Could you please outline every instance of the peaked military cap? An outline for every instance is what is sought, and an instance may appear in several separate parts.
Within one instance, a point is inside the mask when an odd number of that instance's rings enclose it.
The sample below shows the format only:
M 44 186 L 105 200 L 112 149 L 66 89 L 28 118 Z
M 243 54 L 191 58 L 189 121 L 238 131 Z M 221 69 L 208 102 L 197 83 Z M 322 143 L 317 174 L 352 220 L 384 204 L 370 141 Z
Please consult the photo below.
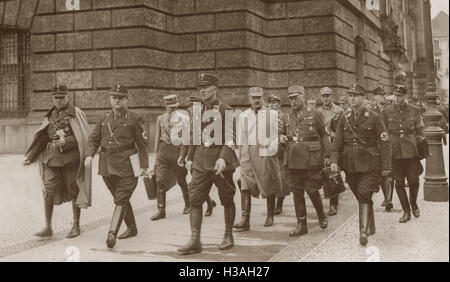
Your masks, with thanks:
M 255 97 L 262 97 L 264 94 L 263 88 L 259 87 L 252 87 L 249 89 L 248 96 Z
M 288 97 L 293 97 L 301 95 L 305 95 L 305 90 L 303 86 L 297 85 L 293 85 L 288 87 Z
M 333 95 L 333 92 L 331 88 L 327 87 L 324 87 L 320 89 L 320 95 Z
M 128 88 L 126 86 L 122 85 L 114 85 L 111 89 L 109 93 L 109 94 L 113 96 L 128 97 Z
M 165 101 L 165 106 L 172 107 L 177 107 L 179 106 L 178 99 L 176 94 L 172 94 L 174 95 L 167 95 L 163 97 L 164 103 Z
M 382 95 L 386 92 L 384 92 L 384 87 L 381 85 L 376 88 L 372 90 L 374 96 L 381 95 Z
M 63 85 L 60 85 L 52 88 L 52 92 L 51 95 L 53 96 L 57 95 L 55 96 L 63 96 L 68 94 L 68 90 L 67 86 Z
M 205 73 L 199 75 L 197 83 L 198 86 L 209 86 L 213 85 L 217 86 L 218 85 L 218 81 L 219 79 L 215 76 L 211 74 L 207 74 Z
M 349 94 L 363 95 L 363 97 L 366 93 L 366 91 L 364 87 L 360 85 L 356 84 L 353 84 L 348 91 Z
M 269 102 L 272 101 L 277 101 L 281 102 L 281 100 L 280 96 L 276 94 L 273 94 L 269 96 L 268 100 Z
M 394 87 L 394 94 L 398 94 L 405 95 L 407 94 L 407 89 L 405 85 L 397 84 Z

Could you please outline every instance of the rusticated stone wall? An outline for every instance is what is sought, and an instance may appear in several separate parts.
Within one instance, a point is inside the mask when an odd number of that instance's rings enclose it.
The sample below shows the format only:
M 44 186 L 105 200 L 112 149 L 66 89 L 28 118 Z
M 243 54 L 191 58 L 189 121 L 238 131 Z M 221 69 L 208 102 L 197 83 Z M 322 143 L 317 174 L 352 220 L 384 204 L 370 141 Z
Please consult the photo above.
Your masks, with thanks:
M 66 84 L 73 93 L 73 102 L 86 111 L 91 122 L 102 112 L 108 109 L 109 101 L 106 92 L 114 83 L 130 86 L 130 106 L 143 115 L 151 131 L 157 114 L 162 111 L 162 96 L 174 93 L 178 94 L 182 104 L 187 104 L 187 97 L 196 91 L 196 77 L 199 72 L 209 72 L 217 74 L 220 79 L 220 94 L 227 103 L 236 106 L 246 106 L 248 87 L 262 86 L 267 94 L 278 93 L 287 103 L 287 87 L 292 84 L 304 85 L 308 95 L 318 95 L 320 87 L 327 86 L 333 88 L 338 95 L 342 95 L 355 80 L 355 37 L 360 36 L 365 42 L 363 65 L 365 87 L 373 90 L 380 82 L 388 87 L 393 79 L 388 57 L 383 56 L 382 44 L 378 32 L 379 20 L 357 0 L 306 0 L 290 1 L 244 0 L 81 0 L 80 11 L 67 11 L 64 0 L 11 0 L 0 3 L 1 24 L 16 25 L 31 31 L 32 66 L 31 73 L 30 113 L 25 123 L 36 123 L 42 116 L 43 111 L 49 108 L 51 88 L 57 84 Z

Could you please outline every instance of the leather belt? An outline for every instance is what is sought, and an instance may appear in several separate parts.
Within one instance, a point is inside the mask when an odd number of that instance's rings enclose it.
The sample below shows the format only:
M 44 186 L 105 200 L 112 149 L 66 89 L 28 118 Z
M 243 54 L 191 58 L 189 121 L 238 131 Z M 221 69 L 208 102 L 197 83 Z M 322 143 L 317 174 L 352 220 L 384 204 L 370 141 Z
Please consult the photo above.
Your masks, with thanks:
M 101 148 L 101 152 L 112 153 L 121 152 L 119 151 L 124 151 L 132 149 L 136 149 L 135 148 L 134 144 L 129 144 L 131 145 L 120 146 L 112 147 L 108 147 L 102 146 Z

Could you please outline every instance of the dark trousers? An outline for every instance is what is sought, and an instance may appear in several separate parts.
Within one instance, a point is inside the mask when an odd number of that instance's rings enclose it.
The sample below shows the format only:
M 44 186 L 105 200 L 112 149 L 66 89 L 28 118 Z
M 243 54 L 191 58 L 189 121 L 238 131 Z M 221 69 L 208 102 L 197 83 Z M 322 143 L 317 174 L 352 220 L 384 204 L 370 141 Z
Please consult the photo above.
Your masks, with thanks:
M 229 207 L 234 206 L 234 201 L 235 189 L 232 177 L 233 171 L 226 171 L 222 172 L 223 178 L 220 174 L 216 175 L 214 171 L 201 171 L 194 169 L 192 175 L 192 181 L 190 185 L 190 199 L 192 207 L 198 207 L 202 205 L 208 197 L 212 186 L 214 183 L 217 187 L 219 196 L 221 203 L 224 207 Z
M 45 191 L 44 196 L 44 200 L 51 200 L 57 194 L 62 197 L 62 202 L 70 201 L 77 198 L 79 191 L 76 181 L 78 166 L 61 166 L 55 167 L 51 166 L 43 165 L 43 175 Z
M 346 173 L 346 180 L 359 203 L 368 203 L 372 204 L 372 197 L 373 193 L 378 192 L 381 179 L 381 174 L 377 170 L 372 172 L 362 173 Z
M 103 176 L 103 179 L 107 187 L 111 193 L 114 199 L 114 204 L 122 206 L 127 206 L 130 204 L 129 201 L 137 185 L 138 181 L 138 177 L 131 176 L 129 177 L 121 177 L 114 175 L 108 176 Z

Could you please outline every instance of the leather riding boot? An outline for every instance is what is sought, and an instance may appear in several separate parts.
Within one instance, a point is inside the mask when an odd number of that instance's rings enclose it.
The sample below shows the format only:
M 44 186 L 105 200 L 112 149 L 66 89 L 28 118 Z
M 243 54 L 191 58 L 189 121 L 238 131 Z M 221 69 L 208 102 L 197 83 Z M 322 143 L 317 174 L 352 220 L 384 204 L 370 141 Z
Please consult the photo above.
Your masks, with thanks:
M 360 234 L 360 238 L 359 240 L 361 245 L 363 246 L 367 245 L 368 241 L 369 221 L 371 216 L 370 205 L 367 203 L 359 203 L 359 220 Z
M 283 202 L 285 197 L 278 197 L 276 200 L 275 210 L 274 211 L 274 215 L 278 215 L 282 213 L 283 209 L 282 210 L 283 206 Z
M 183 214 L 189 214 L 190 210 L 190 204 L 189 191 L 187 186 L 183 187 L 181 187 L 183 197 L 185 204 L 183 211 Z
M 390 211 L 392 210 L 393 206 L 392 200 L 393 198 L 394 185 L 394 181 L 393 179 L 389 177 L 386 182 L 386 185 L 387 197 L 385 197 L 386 202 L 385 211 L 389 212 Z
M 44 202 L 44 208 L 46 225 L 42 230 L 34 234 L 35 236 L 40 237 L 49 237 L 53 235 L 53 230 L 52 232 L 51 224 L 53 209 L 53 199 L 45 199 Z
M 298 195 L 294 194 L 294 204 L 297 221 L 297 227 L 289 233 L 289 236 L 294 237 L 304 235 L 308 233 L 307 227 L 306 208 L 305 198 L 300 195 Z
M 337 208 L 339 201 L 339 195 L 334 196 L 336 197 L 330 198 L 330 203 L 328 215 L 331 216 L 332 216 L 337 214 Z
M 375 220 L 374 216 L 373 203 L 370 203 L 369 206 L 370 213 L 369 230 L 368 235 L 375 235 L 376 231 Z
M 207 205 L 207 210 L 206 208 L 205 216 L 211 216 L 213 212 L 213 208 L 216 207 L 216 202 L 213 200 L 208 196 L 206 201 Z
M 326 229 L 328 225 L 328 221 L 326 216 L 324 212 L 322 200 L 319 192 L 317 191 L 313 191 L 315 192 L 308 192 L 308 194 L 312 202 L 318 216 L 319 224 L 320 228 L 325 229 Z
M 187 255 L 196 253 L 200 253 L 202 250 L 202 248 L 200 240 L 200 236 L 202 220 L 202 206 L 191 206 L 190 215 L 191 234 L 191 238 L 189 242 L 187 244 L 177 250 L 182 254 Z
M 79 236 L 81 232 L 80 227 L 79 221 L 80 219 L 81 209 L 76 205 L 76 201 L 74 198 L 72 201 L 73 219 L 74 220 L 72 229 L 71 230 L 66 236 L 66 238 L 73 238 Z
M 296 237 L 304 235 L 308 233 L 306 217 L 297 217 L 297 226 L 294 230 L 290 231 L 289 236 L 292 237 Z
M 273 225 L 274 221 L 275 199 L 276 201 L 275 195 L 269 195 L 271 196 L 267 196 L 267 216 L 264 225 L 264 227 L 269 227 Z
M 166 204 L 166 192 L 164 188 L 162 187 L 158 187 L 157 196 L 157 202 L 158 210 L 155 215 L 154 214 L 151 218 L 152 221 L 156 221 L 162 219 L 164 219 L 166 216 L 166 210 L 165 212 Z
M 110 225 L 107 237 L 106 243 L 108 248 L 112 248 L 115 246 L 116 242 L 117 235 L 124 217 L 128 208 L 125 206 L 116 205 L 115 208 Z
M 127 227 L 126 231 L 119 235 L 117 239 L 125 239 L 137 236 L 138 232 L 135 220 L 134 212 L 133 211 L 131 204 L 129 204 L 128 203 L 126 212 L 124 217 L 124 221 Z
M 241 221 L 238 223 L 234 225 L 234 228 L 240 231 L 248 231 L 250 226 L 250 222 L 251 204 L 251 195 L 250 191 L 246 190 L 242 190 L 241 193 L 241 206 L 242 212 Z
M 410 220 L 411 218 L 411 210 L 410 205 L 406 191 L 404 187 L 397 184 L 395 187 L 398 197 L 402 207 L 403 211 L 404 212 L 402 216 L 399 220 L 400 223 L 404 223 Z
M 220 250 L 226 250 L 232 248 L 234 245 L 234 240 L 232 232 L 235 218 L 235 208 L 236 210 L 234 203 L 230 206 L 224 208 L 225 229 L 223 240 L 219 247 Z
M 419 217 L 420 217 L 420 210 L 417 204 L 418 193 L 419 191 L 419 186 L 415 184 L 410 184 L 409 193 L 409 200 L 412 213 L 416 218 Z

